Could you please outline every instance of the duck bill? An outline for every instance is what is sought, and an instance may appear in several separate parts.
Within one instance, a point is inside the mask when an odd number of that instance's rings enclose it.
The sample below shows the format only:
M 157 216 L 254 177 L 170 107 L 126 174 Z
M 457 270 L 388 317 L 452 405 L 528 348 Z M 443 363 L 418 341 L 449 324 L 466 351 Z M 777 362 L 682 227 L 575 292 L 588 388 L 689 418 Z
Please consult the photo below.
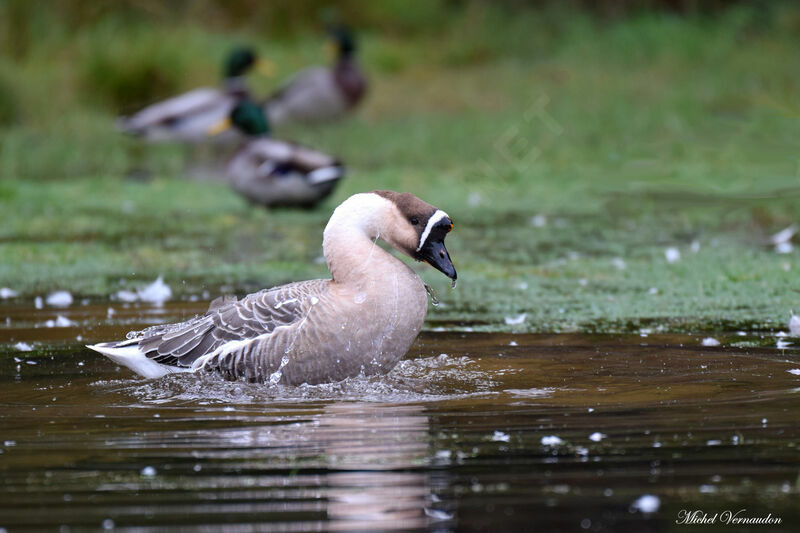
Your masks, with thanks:
M 327 41 L 322 46 L 323 52 L 330 62 L 331 61 L 335 60 L 337 55 L 337 48 L 336 44 L 332 41 Z
M 230 118 L 225 118 L 225 119 L 211 127 L 207 131 L 207 135 L 214 136 L 219 134 L 227 130 L 232 126 L 232 122 Z
M 270 78 L 274 76 L 276 71 L 276 65 L 271 61 L 264 59 L 258 59 L 256 63 L 255 68 L 256 72 L 263 77 Z
M 429 239 L 417 253 L 416 258 L 429 264 L 453 280 L 457 280 L 457 273 L 442 239 L 433 241 Z

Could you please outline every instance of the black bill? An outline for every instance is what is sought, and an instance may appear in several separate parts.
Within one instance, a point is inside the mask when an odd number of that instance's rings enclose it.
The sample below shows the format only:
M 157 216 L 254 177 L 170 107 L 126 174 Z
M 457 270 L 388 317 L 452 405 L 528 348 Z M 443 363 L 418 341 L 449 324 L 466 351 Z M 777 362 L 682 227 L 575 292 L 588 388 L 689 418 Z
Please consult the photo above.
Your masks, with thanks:
M 426 262 L 453 280 L 457 280 L 457 274 L 444 243 L 444 239 L 453 226 L 449 218 L 445 217 L 432 228 L 427 238 L 420 249 L 415 254 L 415 259 Z

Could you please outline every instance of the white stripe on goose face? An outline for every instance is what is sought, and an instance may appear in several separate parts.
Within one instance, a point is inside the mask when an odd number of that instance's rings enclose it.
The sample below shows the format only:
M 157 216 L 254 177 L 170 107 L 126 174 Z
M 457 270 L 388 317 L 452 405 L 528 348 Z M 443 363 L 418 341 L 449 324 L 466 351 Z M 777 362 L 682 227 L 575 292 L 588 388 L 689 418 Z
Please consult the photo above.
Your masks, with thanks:
M 433 227 L 438 223 L 444 218 L 449 218 L 449 215 L 443 211 L 437 210 L 429 219 L 425 229 L 422 234 L 420 238 L 419 244 L 416 250 L 418 253 L 425 243 Z

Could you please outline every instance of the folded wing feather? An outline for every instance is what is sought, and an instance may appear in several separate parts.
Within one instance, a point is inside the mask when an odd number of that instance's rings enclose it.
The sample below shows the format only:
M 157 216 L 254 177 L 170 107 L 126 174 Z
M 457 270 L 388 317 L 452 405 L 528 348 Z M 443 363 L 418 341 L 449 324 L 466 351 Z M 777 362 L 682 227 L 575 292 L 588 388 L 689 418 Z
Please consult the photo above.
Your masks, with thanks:
M 227 343 L 237 346 L 244 341 L 252 340 L 274 332 L 277 327 L 294 325 L 302 320 L 311 304 L 311 299 L 325 291 L 327 286 L 323 279 L 306 282 L 295 283 L 251 294 L 242 299 L 214 300 L 206 313 L 183 323 L 151 327 L 144 331 L 138 339 L 140 349 L 149 358 L 161 364 L 188 367 L 199 358 L 215 351 Z M 252 348 L 242 344 L 252 356 Z
M 221 90 L 210 88 L 199 88 L 178 96 L 151 105 L 126 119 L 123 127 L 133 131 L 156 126 L 188 114 L 201 113 L 232 100 Z

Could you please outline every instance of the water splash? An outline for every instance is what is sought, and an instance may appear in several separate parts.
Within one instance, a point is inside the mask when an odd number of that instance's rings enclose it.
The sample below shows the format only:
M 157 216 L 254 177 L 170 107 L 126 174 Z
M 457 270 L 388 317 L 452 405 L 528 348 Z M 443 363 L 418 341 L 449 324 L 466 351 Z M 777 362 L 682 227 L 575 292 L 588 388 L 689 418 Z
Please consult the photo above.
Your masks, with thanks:
M 287 355 L 283 355 L 279 368 L 274 372 L 270 376 L 268 382 L 272 385 L 278 384 L 282 376 L 282 370 L 289 362 L 289 358 Z
M 497 394 L 497 378 L 516 370 L 509 368 L 503 368 L 488 370 L 480 366 L 477 361 L 465 356 L 457 357 L 442 354 L 438 356 L 404 360 L 386 375 L 365 376 L 361 375 L 334 383 L 292 386 L 280 384 L 280 369 L 270 376 L 269 385 L 224 380 L 213 374 L 172 374 L 156 380 L 133 379 L 94 382 L 93 386 L 107 392 L 133 396 L 146 405 L 169 405 L 190 402 L 208 406 L 221 405 L 248 405 L 312 403 L 334 401 L 354 401 L 395 403 L 434 402 Z M 281 368 L 288 362 L 288 357 L 283 357 Z
M 440 302 L 434 290 L 431 286 L 426 283 L 424 285 L 426 291 L 430 297 L 431 299 L 431 303 L 435 306 L 439 306 Z

